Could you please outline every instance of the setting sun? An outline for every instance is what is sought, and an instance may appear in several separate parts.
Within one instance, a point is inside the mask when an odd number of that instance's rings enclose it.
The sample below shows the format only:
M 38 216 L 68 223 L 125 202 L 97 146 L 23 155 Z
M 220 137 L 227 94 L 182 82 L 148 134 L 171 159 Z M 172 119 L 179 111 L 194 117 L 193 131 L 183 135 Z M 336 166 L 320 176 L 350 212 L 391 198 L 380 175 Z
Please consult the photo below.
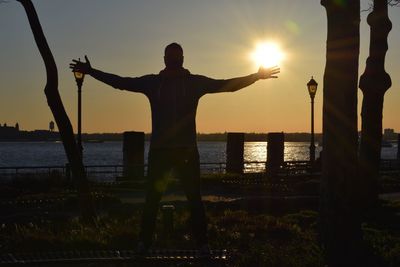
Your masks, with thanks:
M 257 44 L 254 51 L 251 54 L 251 58 L 255 63 L 258 67 L 266 67 L 279 66 L 284 59 L 285 55 L 282 51 L 278 44 L 274 42 L 263 42 Z

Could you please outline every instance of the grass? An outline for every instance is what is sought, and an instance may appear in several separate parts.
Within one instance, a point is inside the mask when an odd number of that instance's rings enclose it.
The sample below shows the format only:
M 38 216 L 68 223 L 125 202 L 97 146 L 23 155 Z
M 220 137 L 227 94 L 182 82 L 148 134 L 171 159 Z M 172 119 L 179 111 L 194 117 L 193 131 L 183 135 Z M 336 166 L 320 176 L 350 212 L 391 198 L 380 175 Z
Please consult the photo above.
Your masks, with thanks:
M 233 266 L 323 266 L 322 253 L 316 242 L 315 224 L 317 213 L 310 211 L 305 211 L 280 217 L 276 217 L 265 214 L 254 215 L 242 210 L 235 211 L 231 210 L 217 211 L 208 212 L 210 244 L 212 248 L 226 248 L 235 251 Z M 131 208 L 130 216 L 121 216 L 115 213 L 98 218 L 98 228 L 82 225 L 77 218 L 66 222 L 59 222 L 43 221 L 39 223 L 15 224 L 3 224 L 0 230 L 1 252 L 32 252 L 66 250 L 115 249 L 134 249 L 138 237 L 139 217 L 140 213 Z M 184 210 L 178 210 L 175 215 L 175 230 L 173 236 L 167 239 L 163 233 L 159 219 L 156 238 L 154 246 L 161 248 L 170 248 L 183 249 L 194 246 L 187 222 L 188 212 Z
M 211 249 L 227 249 L 234 252 L 232 262 L 229 266 L 308 267 L 324 266 L 324 254 L 318 243 L 318 212 L 311 210 L 291 210 L 285 213 L 272 213 L 263 208 L 252 210 L 245 205 L 223 204 L 215 205 L 208 202 L 207 206 L 208 228 Z M 138 234 L 141 211 L 141 206 L 137 204 L 120 203 L 119 199 L 111 195 L 96 201 L 102 212 L 97 219 L 97 227 L 88 226 L 80 222 L 77 217 L 59 218 L 38 215 L 18 222 L 16 220 L 0 224 L 0 254 L 8 253 L 77 250 L 105 250 L 109 249 L 128 250 L 134 250 L 138 239 Z M 393 201 L 389 202 L 382 201 L 378 207 L 370 212 L 363 226 L 365 240 L 373 249 L 391 267 L 400 266 L 400 202 Z M 182 249 L 195 248 L 194 241 L 189 230 L 188 220 L 189 216 L 185 206 L 181 203 L 174 203 L 176 207 L 174 218 L 174 233 L 170 236 L 166 236 L 163 231 L 161 213 L 158 219 L 154 247 Z M 76 210 L 76 199 L 67 193 L 65 203 L 59 203 L 53 211 L 71 211 Z M 24 193 L 18 196 L 23 199 L 37 198 L 38 196 Z M 59 194 L 57 191 L 49 190 L 39 196 L 51 196 Z M 221 178 L 217 177 L 208 177 L 212 180 Z M 257 202 L 250 205 L 256 205 L 261 204 Z
M 318 213 L 310 210 L 305 210 L 280 216 L 273 216 L 267 213 L 253 213 L 240 209 L 235 210 L 229 209 L 212 208 L 207 211 L 208 221 L 208 231 L 210 239 L 210 247 L 217 249 L 228 249 L 235 252 L 231 266 L 280 266 L 309 267 L 324 266 L 323 252 L 318 243 L 317 226 Z M 3 223 L 0 227 L 0 253 L 33 252 L 69 250 L 104 250 L 108 249 L 129 250 L 135 249 L 138 238 L 138 233 L 140 217 L 140 210 L 136 204 L 118 204 L 98 218 L 97 227 L 91 227 L 81 223 L 76 217 L 69 220 L 43 220 L 25 223 Z M 400 211 L 400 203 L 392 202 L 385 202 L 382 207 L 379 220 L 370 221 L 363 226 L 366 241 L 370 244 L 376 253 L 382 256 L 389 266 L 400 266 L 400 232 L 397 221 L 393 222 L 393 212 Z M 154 248 L 165 248 L 186 249 L 195 246 L 189 230 L 188 221 L 189 214 L 184 207 L 178 205 L 175 215 L 173 236 L 165 237 L 162 227 L 162 218 L 158 218 Z

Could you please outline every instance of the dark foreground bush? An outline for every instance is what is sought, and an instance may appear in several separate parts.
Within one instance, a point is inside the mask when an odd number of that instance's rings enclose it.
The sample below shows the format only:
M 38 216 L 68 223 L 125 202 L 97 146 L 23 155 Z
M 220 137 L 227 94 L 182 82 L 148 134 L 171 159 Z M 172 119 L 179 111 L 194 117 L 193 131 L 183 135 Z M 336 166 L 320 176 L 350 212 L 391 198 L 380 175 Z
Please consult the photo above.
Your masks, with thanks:
M 322 266 L 322 253 L 317 245 L 314 225 L 316 214 L 312 212 L 305 212 L 294 215 L 290 215 L 279 218 L 267 215 L 251 215 L 244 211 L 221 210 L 208 213 L 210 244 L 212 248 L 220 249 L 224 248 L 234 251 L 233 266 Z M 77 219 L 62 222 L 48 221 L 43 221 L 39 223 L 17 224 L 3 224 L 0 230 L 1 254 L 9 252 L 33 252 L 67 250 L 109 249 L 130 250 L 134 249 L 138 238 L 138 232 L 140 213 L 130 208 L 125 204 L 122 209 L 129 212 L 130 216 L 120 216 L 119 212 L 99 218 L 97 227 L 90 227 L 83 224 Z M 186 211 L 178 209 L 175 215 L 175 230 L 172 236 L 167 238 L 164 234 L 161 220 L 158 221 L 157 233 L 154 247 L 182 249 L 195 248 L 187 223 L 189 215 Z
M 309 267 L 324 266 L 323 253 L 318 243 L 317 230 L 317 212 L 308 210 L 281 216 L 273 216 L 261 213 L 250 213 L 244 210 L 208 209 L 209 236 L 211 249 L 227 249 L 233 252 L 232 263 L 228 266 Z M 137 246 L 140 217 L 140 212 L 137 205 L 124 203 L 99 217 L 96 227 L 84 225 L 77 218 L 63 221 L 43 220 L 39 222 L 22 224 L 10 223 L 0 225 L 0 253 L 56 251 L 65 250 L 101 250 L 106 249 L 133 250 Z M 400 266 L 400 232 L 393 228 L 378 222 L 364 224 L 365 238 L 377 254 L 381 255 L 390 266 Z M 177 206 L 174 223 L 174 232 L 169 236 L 163 231 L 162 218 L 158 218 L 154 248 L 182 249 L 195 248 L 188 223 L 189 214 L 183 207 Z

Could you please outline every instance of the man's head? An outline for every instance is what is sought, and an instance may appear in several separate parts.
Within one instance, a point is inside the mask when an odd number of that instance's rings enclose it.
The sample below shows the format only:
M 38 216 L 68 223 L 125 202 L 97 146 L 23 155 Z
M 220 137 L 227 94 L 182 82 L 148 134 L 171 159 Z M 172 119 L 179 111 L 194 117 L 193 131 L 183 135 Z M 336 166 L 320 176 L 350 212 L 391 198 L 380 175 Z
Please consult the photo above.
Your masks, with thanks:
M 182 68 L 184 56 L 183 55 L 183 50 L 181 46 L 177 43 L 172 43 L 168 45 L 167 45 L 164 52 L 164 62 L 166 66 L 166 68 L 171 69 L 175 69 Z

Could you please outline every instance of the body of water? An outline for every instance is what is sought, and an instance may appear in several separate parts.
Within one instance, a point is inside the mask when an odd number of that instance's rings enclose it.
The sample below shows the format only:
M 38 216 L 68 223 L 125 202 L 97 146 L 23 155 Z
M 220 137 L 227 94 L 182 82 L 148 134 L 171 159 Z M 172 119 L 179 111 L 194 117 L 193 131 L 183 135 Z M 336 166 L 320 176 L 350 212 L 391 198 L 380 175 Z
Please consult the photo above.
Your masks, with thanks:
M 33 166 L 64 166 L 67 162 L 62 143 L 58 142 L 0 142 L 0 167 Z M 84 161 L 85 165 L 122 165 L 123 160 L 122 149 L 122 142 L 106 142 L 102 143 L 84 143 Z M 200 161 L 203 163 L 222 163 L 226 162 L 226 142 L 198 142 L 198 146 L 200 155 Z M 309 143 L 305 142 L 285 142 L 285 150 L 284 155 L 285 161 L 309 160 Z M 246 142 L 244 149 L 244 157 L 245 161 L 266 161 L 267 147 L 267 142 Z M 386 147 L 382 148 L 382 158 L 387 159 L 395 159 L 397 151 L 397 143 L 392 147 Z M 147 156 L 149 145 L 148 141 L 145 144 L 145 162 L 147 162 Z M 316 146 L 316 158 L 318 157 L 322 147 Z

